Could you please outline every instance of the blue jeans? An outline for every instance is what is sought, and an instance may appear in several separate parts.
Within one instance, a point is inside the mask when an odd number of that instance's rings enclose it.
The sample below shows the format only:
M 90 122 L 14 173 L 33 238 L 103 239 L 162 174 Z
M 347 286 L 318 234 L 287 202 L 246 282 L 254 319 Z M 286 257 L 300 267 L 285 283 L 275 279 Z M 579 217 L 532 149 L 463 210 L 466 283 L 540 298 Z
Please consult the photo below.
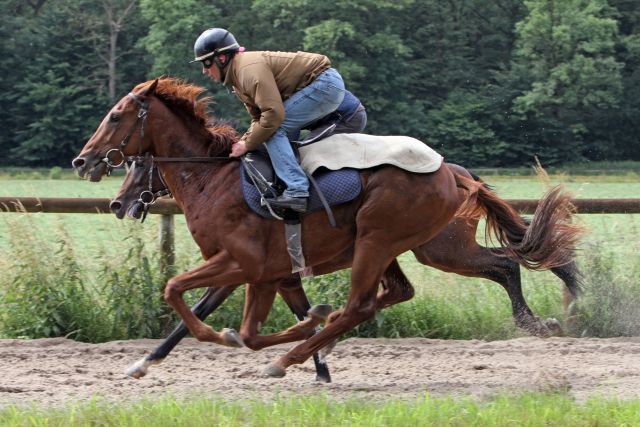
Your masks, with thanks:
M 290 143 L 289 138 L 297 134 L 305 126 L 334 111 L 340 104 L 344 98 L 345 88 L 343 81 L 339 73 L 335 69 L 330 68 L 319 75 L 312 83 L 295 93 L 291 97 L 284 101 L 285 117 L 283 122 L 269 140 L 265 144 L 277 175 L 287 186 L 284 194 L 291 197 L 307 197 L 309 185 L 308 179 L 296 159 Z

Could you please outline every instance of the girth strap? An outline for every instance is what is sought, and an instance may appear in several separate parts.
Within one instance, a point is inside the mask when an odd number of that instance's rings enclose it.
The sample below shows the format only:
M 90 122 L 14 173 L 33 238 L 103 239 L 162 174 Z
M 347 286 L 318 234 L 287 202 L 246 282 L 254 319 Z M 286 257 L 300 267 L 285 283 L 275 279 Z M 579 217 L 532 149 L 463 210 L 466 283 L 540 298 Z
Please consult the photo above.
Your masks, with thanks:
M 316 180 L 311 175 L 305 171 L 305 175 L 306 174 L 311 184 L 316 188 L 318 196 L 327 214 L 329 223 L 333 228 L 337 228 L 337 224 L 331 208 L 322 191 L 322 190 Z

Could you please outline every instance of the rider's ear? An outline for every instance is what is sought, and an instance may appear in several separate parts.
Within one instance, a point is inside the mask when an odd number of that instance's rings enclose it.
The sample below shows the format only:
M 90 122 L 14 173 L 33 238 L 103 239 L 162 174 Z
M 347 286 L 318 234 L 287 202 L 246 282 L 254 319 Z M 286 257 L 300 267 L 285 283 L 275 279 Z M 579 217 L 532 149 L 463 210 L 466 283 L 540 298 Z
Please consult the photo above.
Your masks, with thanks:
M 158 83 L 158 79 L 155 79 L 154 81 L 145 92 L 144 95 L 147 96 L 152 95 L 155 91 Z

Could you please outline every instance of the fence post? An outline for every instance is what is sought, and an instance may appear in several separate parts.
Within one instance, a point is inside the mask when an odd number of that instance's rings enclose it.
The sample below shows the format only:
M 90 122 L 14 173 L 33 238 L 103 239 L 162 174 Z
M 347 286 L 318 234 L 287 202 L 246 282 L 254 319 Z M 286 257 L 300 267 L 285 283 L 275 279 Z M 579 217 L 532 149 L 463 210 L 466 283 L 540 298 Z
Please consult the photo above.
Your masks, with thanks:
M 174 229 L 174 215 L 170 214 L 161 214 L 160 233 L 160 270 L 163 275 L 163 279 L 167 280 L 175 274 Z

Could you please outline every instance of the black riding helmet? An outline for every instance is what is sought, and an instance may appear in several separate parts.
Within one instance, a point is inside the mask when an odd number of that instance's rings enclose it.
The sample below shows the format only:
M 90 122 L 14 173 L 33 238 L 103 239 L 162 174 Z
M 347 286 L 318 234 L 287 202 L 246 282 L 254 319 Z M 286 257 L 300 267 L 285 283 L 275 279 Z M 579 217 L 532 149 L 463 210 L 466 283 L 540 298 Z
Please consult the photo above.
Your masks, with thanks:
M 222 73 L 224 67 L 233 54 L 238 51 L 240 47 L 232 33 L 225 29 L 219 28 L 211 28 L 204 31 L 197 39 L 194 44 L 194 52 L 195 58 L 192 62 L 202 61 L 204 66 L 208 69 L 212 64 L 206 60 L 213 61 Z M 220 54 L 229 54 L 223 63 L 219 57 Z

